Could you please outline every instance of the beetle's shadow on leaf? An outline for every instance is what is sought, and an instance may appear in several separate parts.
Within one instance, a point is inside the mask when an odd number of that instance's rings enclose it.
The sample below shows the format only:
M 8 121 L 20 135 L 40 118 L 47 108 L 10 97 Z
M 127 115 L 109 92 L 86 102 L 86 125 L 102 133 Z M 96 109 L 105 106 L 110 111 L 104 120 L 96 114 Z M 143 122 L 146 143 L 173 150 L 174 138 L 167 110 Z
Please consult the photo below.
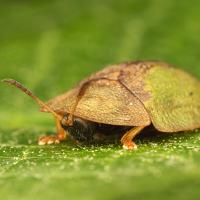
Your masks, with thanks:
M 154 126 L 150 126 L 146 128 L 139 134 L 139 135 L 135 137 L 134 141 L 138 144 L 140 145 L 152 143 L 163 144 L 170 144 L 175 143 L 178 141 L 182 141 L 193 138 L 195 133 L 196 135 L 198 131 L 192 131 L 188 132 L 168 133 L 160 132 L 153 127 Z M 103 140 L 90 143 L 81 143 L 83 144 L 78 143 L 74 143 L 75 146 L 82 147 L 88 147 L 86 148 L 95 147 L 106 147 L 106 146 L 110 147 L 110 145 L 113 145 L 118 147 L 121 148 L 121 144 L 120 140 L 124 133 L 112 134 L 109 136 L 108 136 Z
M 136 143 L 138 142 L 142 144 L 147 144 L 153 142 L 153 143 L 162 144 L 174 143 L 178 141 L 188 140 L 189 139 L 191 140 L 194 136 L 195 134 L 199 134 L 199 130 L 198 130 L 183 132 L 170 133 L 166 132 L 161 132 L 157 130 L 152 126 L 151 126 L 149 127 L 148 127 L 139 135 L 135 138 Z

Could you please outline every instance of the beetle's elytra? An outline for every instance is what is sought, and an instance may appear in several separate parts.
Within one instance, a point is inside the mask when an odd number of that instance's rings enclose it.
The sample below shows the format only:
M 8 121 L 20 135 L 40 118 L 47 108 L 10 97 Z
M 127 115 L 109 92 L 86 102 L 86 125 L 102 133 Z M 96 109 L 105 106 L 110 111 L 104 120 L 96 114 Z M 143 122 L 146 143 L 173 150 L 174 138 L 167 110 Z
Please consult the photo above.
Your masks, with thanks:
M 198 80 L 182 70 L 174 68 L 167 64 L 162 62 L 145 61 L 137 62 L 130 62 L 109 66 L 85 79 L 74 88 L 62 95 L 56 97 L 45 104 L 29 90 L 16 81 L 11 79 L 7 79 L 2 81 L 17 87 L 36 100 L 41 107 L 41 111 L 46 112 L 50 112 L 55 116 L 57 128 L 57 136 L 46 136 L 39 138 L 39 145 L 57 143 L 66 139 L 70 135 L 76 140 L 90 140 L 95 137 L 102 131 L 107 130 L 105 134 L 109 134 L 109 129 L 116 130 L 124 130 L 124 134 L 121 139 L 122 144 L 124 149 L 133 149 L 138 146 L 132 141 L 135 136 L 140 133 L 143 129 L 151 124 L 158 130 L 162 132 L 176 132 L 200 128 L 200 83 Z

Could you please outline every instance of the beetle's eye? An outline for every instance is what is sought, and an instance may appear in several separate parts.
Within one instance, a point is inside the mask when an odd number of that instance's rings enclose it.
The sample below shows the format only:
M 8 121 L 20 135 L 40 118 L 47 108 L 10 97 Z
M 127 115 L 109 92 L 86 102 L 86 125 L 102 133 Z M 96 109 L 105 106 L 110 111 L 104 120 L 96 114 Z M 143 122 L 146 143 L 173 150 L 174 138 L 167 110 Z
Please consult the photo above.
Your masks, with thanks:
M 61 125 L 64 127 L 66 127 L 67 122 L 68 118 L 68 115 L 64 115 L 62 121 L 61 120 Z

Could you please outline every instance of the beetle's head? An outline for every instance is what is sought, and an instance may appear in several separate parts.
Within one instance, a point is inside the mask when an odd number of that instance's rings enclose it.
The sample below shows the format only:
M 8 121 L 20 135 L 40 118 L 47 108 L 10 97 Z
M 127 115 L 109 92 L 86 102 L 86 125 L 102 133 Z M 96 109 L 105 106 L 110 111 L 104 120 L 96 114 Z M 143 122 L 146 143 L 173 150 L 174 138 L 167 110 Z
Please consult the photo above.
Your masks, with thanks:
M 65 120 L 66 122 L 68 115 L 64 116 L 62 121 L 61 122 L 62 126 L 69 134 L 72 139 L 79 142 L 84 143 L 88 143 L 92 142 L 94 138 L 93 137 L 95 133 L 95 123 L 82 119 L 83 118 L 74 117 L 73 121 L 73 125 L 71 126 L 66 125 Z

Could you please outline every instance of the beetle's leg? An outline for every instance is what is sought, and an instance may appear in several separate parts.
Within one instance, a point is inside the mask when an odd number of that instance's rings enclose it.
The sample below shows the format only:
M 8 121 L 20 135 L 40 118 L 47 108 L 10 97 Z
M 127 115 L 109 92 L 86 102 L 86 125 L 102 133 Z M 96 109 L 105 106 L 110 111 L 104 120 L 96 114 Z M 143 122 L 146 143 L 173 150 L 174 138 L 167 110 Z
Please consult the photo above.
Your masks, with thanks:
M 60 141 L 66 140 L 68 135 L 67 133 L 62 127 L 59 119 L 56 119 L 56 124 L 57 134 L 54 136 L 43 136 L 39 138 L 38 143 L 39 145 L 52 144 L 56 144 L 60 143 Z
M 137 145 L 132 141 L 134 137 L 142 131 L 145 127 L 146 126 L 138 126 L 140 127 L 135 127 L 131 129 L 122 136 L 121 141 L 122 144 L 124 149 L 130 150 L 135 149 L 137 149 Z
M 66 140 L 68 135 L 68 134 L 64 128 L 62 126 L 60 120 L 56 119 L 56 124 L 57 132 L 57 136 L 60 141 Z

